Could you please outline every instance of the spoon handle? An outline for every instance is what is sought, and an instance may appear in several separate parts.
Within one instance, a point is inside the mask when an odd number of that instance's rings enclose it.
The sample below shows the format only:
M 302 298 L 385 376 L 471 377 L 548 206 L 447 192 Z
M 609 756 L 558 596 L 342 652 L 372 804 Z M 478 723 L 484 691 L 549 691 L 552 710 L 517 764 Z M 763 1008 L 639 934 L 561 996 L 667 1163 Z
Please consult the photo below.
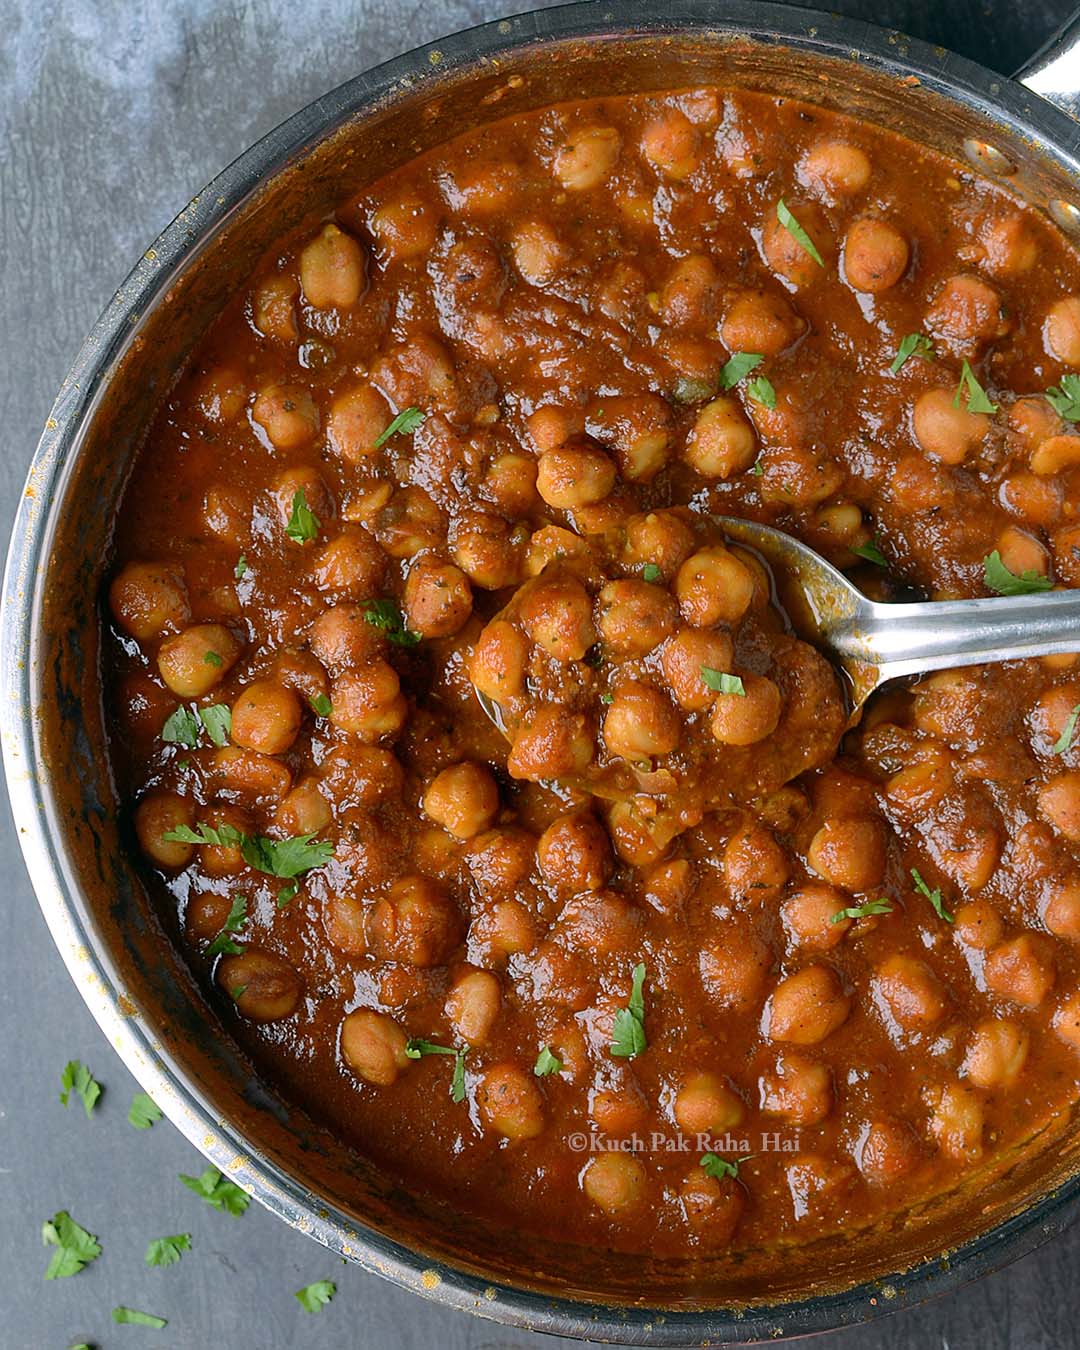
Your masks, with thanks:
M 947 668 L 1054 654 L 1080 652 L 1080 589 L 1011 597 L 902 604 L 868 604 L 853 620 L 843 620 L 835 636 L 846 655 L 878 666 L 881 680 Z

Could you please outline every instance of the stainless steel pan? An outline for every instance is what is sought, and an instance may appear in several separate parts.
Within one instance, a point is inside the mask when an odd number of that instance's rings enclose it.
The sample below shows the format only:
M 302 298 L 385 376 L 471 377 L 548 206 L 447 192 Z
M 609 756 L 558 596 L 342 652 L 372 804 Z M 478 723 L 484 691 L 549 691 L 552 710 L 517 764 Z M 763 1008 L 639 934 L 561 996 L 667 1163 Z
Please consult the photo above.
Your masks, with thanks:
M 650 0 L 646 3 L 589 3 L 495 22 L 407 54 L 327 94 L 259 142 L 196 198 L 139 261 L 88 338 L 56 402 L 35 456 L 14 528 L 0 620 L 3 746 L 11 801 L 31 877 L 57 946 L 97 1021 L 138 1078 L 192 1143 L 280 1216 L 341 1254 L 428 1297 L 496 1319 L 556 1333 L 651 1345 L 684 1345 L 777 1338 L 864 1320 L 955 1286 L 1033 1249 L 1080 1213 L 1080 1141 L 1066 1135 L 1038 1159 L 1019 1160 L 1011 1177 L 988 1184 L 947 1222 L 894 1233 L 889 1242 L 790 1254 L 761 1288 L 748 1288 L 709 1263 L 609 1262 L 603 1254 L 534 1241 L 457 1215 L 423 1196 L 407 1195 L 255 1078 L 170 946 L 136 872 L 104 755 L 97 673 L 98 597 L 114 505 L 149 419 L 191 348 L 266 245 L 284 228 L 465 127 L 558 99 L 713 81 L 771 90 L 884 123 L 1008 182 L 1074 236 L 1080 230 L 1080 28 L 1074 23 L 1013 81 L 895 33 L 801 9 L 744 0 Z

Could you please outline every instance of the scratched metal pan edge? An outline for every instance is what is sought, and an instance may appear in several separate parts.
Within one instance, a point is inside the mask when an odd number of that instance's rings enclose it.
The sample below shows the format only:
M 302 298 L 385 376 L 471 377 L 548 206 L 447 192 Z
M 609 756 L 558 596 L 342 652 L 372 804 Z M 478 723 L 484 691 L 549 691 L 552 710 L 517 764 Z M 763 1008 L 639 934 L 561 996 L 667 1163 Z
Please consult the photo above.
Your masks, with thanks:
M 0 620 L 1 728 L 9 794 L 27 867 L 54 940 L 89 1009 L 130 1069 L 191 1143 L 275 1213 L 341 1255 L 428 1298 L 502 1322 L 565 1336 L 647 1345 L 745 1343 L 838 1328 L 924 1301 L 1032 1251 L 1080 1215 L 1080 1145 L 1064 1137 L 1004 1178 L 988 1178 L 964 1224 L 913 1239 L 898 1227 L 872 1260 L 860 1252 L 815 1273 L 778 1271 L 769 1289 L 722 1291 L 681 1263 L 649 1267 L 636 1286 L 604 1267 L 604 1254 L 559 1252 L 406 1196 L 261 1082 L 205 1003 L 148 902 L 127 855 L 104 750 L 97 678 L 97 599 L 114 503 L 147 422 L 194 343 L 266 244 L 292 221 L 472 124 L 561 99 L 714 80 L 771 90 L 884 123 L 993 175 L 997 173 L 1067 230 L 1080 231 L 1080 21 L 1068 26 L 1013 82 L 943 51 L 863 23 L 775 4 L 705 0 L 571 5 L 494 22 L 398 57 L 326 94 L 259 141 L 188 205 L 140 260 L 92 330 L 58 396 L 33 461 L 12 533 Z

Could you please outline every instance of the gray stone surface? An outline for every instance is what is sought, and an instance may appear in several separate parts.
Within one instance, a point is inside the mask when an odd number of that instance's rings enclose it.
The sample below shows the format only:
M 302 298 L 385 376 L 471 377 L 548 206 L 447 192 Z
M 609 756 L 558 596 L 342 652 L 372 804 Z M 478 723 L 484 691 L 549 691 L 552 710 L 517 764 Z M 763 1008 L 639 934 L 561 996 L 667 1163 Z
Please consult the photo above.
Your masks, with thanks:
M 514 0 L 320 0 L 157 0 L 0 0 L 0 518 L 9 520 L 41 423 L 81 337 L 140 251 L 205 181 L 253 140 L 323 90 L 406 47 L 503 12 Z M 147 1133 L 133 1132 L 124 1119 L 135 1084 L 96 1029 L 55 955 L 26 878 L 5 804 L 0 813 L 0 1010 L 0 1349 L 58 1349 L 82 1338 L 104 1348 L 148 1343 L 174 1350 L 281 1350 L 285 1347 L 482 1350 L 565 1345 L 443 1311 L 350 1268 L 254 1206 L 240 1222 L 209 1210 L 177 1183 L 176 1173 L 201 1169 L 202 1161 L 165 1121 Z M 948 1350 L 1050 1350 L 1079 1345 L 1080 1295 L 1074 1273 L 1080 1253 L 1080 1228 L 1039 1254 L 929 1307 L 816 1342 L 825 1350 L 893 1350 L 916 1343 Z M 906 29 L 1008 71 L 1067 15 L 1072 0 L 847 0 L 841 11 Z M 103 1239 L 104 1256 L 77 1278 L 44 1284 L 40 1223 L 62 1206 Z M 106 1086 L 94 1120 L 57 1103 L 60 1070 L 71 1057 L 83 1058 Z M 141 1259 L 148 1238 L 188 1230 L 194 1249 L 176 1268 L 146 1270 Z M 338 1298 L 316 1318 L 302 1312 L 292 1291 L 319 1277 L 338 1280 Z M 122 1302 L 169 1318 L 164 1332 L 112 1326 L 108 1310 Z

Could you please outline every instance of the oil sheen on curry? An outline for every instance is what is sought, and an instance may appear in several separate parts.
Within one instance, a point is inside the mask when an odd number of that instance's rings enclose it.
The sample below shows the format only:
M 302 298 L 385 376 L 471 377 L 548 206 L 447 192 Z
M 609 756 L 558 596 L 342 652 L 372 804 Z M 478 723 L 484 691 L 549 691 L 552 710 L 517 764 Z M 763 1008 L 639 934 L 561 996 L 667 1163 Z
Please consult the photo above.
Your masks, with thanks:
M 727 1259 L 881 1224 L 1006 1171 L 1023 1152 L 1051 1146 L 1067 1127 L 1080 1087 L 1080 661 L 1072 656 L 947 672 L 877 697 L 851 732 L 833 669 L 792 633 L 761 561 L 725 540 L 711 517 L 751 515 L 804 538 L 880 599 L 909 588 L 940 598 L 1080 585 L 1080 261 L 1049 222 L 997 185 L 876 127 L 766 96 L 705 88 L 556 106 L 477 130 L 410 164 L 280 242 L 221 315 L 152 426 L 118 515 L 105 604 L 105 674 L 116 776 L 163 920 L 266 1079 L 409 1187 L 538 1234 L 627 1251 Z

